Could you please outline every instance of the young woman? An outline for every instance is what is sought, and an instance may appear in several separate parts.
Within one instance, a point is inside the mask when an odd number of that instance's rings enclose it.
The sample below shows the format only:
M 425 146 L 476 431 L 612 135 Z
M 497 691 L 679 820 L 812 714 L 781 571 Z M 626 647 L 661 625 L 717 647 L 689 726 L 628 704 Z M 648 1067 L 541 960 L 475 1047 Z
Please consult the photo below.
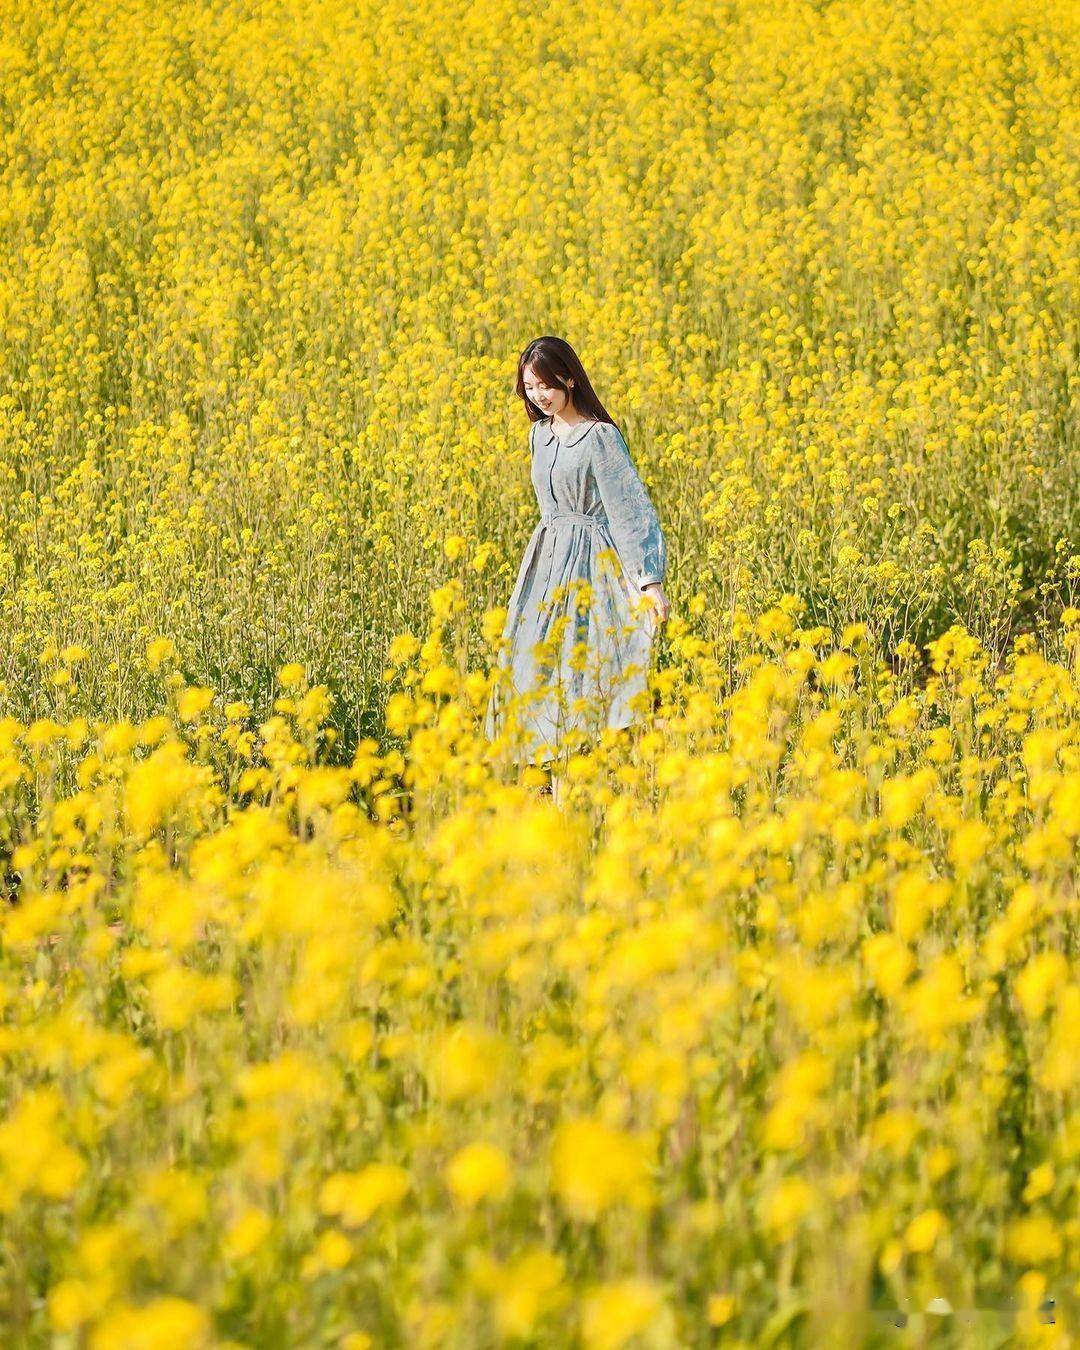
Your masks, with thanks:
M 657 624 L 667 620 L 670 606 L 663 588 L 667 568 L 666 543 L 655 509 L 635 469 L 624 438 L 598 399 L 576 353 L 565 340 L 548 335 L 532 341 L 519 358 L 516 388 L 530 420 L 531 478 L 542 515 L 527 544 L 510 601 L 484 728 L 489 739 L 512 726 L 515 759 L 543 766 L 552 762 L 571 727 L 595 734 L 604 728 L 626 728 L 636 717 L 630 701 L 647 689 L 650 654 Z M 558 799 L 558 779 L 552 774 L 552 793 Z

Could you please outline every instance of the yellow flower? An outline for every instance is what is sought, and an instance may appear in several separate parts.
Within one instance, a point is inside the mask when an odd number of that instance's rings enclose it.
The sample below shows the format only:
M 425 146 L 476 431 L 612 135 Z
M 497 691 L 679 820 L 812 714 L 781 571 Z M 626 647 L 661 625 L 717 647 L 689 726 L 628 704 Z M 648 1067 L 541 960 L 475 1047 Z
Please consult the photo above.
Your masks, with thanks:
M 736 1303 L 734 1296 L 727 1294 L 713 1294 L 709 1298 L 707 1306 L 707 1319 L 710 1326 L 718 1327 L 726 1324 L 734 1314 Z
M 1059 951 L 1047 951 L 1034 956 L 1017 975 L 1014 986 L 1017 999 L 1027 1017 L 1033 1020 L 1042 1016 L 1055 992 L 1063 987 L 1068 981 L 1069 969 L 1065 956 Z
M 776 975 L 777 989 L 790 1014 L 799 1026 L 808 1031 L 814 1031 L 840 1018 L 845 1012 L 856 989 L 856 981 L 853 969 L 849 964 L 838 962 L 832 965 L 819 967 L 804 958 L 797 957 L 780 963 Z
M 477 1142 L 466 1146 L 455 1154 L 446 1168 L 447 1183 L 454 1197 L 467 1206 L 473 1206 L 485 1199 L 498 1199 L 505 1196 L 509 1188 L 510 1166 L 505 1151 L 487 1142 Z
M 1030 1204 L 1048 1194 L 1052 1191 L 1055 1179 L 1054 1170 L 1051 1164 L 1045 1163 L 1033 1169 L 1029 1174 L 1022 1196 L 1025 1203 Z
M 59 1122 L 67 1113 L 60 1093 L 51 1086 L 31 1089 L 23 1093 L 0 1127 L 0 1213 L 13 1210 L 23 1192 L 33 1191 L 51 1199 L 63 1199 L 71 1195 L 86 1169 L 85 1161 L 62 1139 Z
M 774 1103 L 765 1118 L 762 1141 L 765 1148 L 796 1149 L 808 1140 L 808 1129 L 819 1121 L 823 1114 L 821 1095 L 832 1081 L 833 1064 L 816 1051 L 808 1051 L 783 1066 L 773 1088 Z
M 484 641 L 489 647 L 494 646 L 503 633 L 507 617 L 507 610 L 505 606 L 496 606 L 486 611 L 481 622 L 481 631 Z
M 375 1040 L 374 1031 L 370 1023 L 365 1021 L 343 1023 L 338 1029 L 335 1036 L 335 1045 L 350 1060 L 357 1063 L 363 1062 L 369 1055 Z
M 183 743 L 171 739 L 131 768 L 124 786 L 124 806 L 128 827 L 137 833 L 147 834 L 190 794 L 206 786 L 210 778 L 209 772 L 203 767 L 190 763 Z
M 564 1303 L 568 1294 L 562 1286 L 564 1263 L 561 1258 L 542 1248 L 535 1247 L 526 1250 L 505 1266 L 490 1258 L 483 1257 L 473 1262 L 471 1277 L 476 1286 L 491 1297 L 493 1319 L 499 1336 L 525 1338 L 533 1334 L 535 1325 L 540 1316 Z
M 189 686 L 180 691 L 177 697 L 177 716 L 182 723 L 191 723 L 198 719 L 213 701 L 215 695 L 213 689 L 197 686 Z
M 894 1239 L 890 1239 L 883 1246 L 878 1262 L 878 1266 L 882 1273 L 888 1276 L 893 1275 L 901 1266 L 904 1256 L 904 1250 L 902 1244 Z
M 928 767 L 909 775 L 901 775 L 882 783 L 880 793 L 883 820 L 892 829 L 899 829 L 908 823 L 921 808 L 928 795 L 938 781 L 936 772 Z
M 470 565 L 471 569 L 475 571 L 480 572 L 484 570 L 495 551 L 495 545 L 490 542 L 485 542 L 477 548 L 471 560 Z
M 428 592 L 428 603 L 431 607 L 431 615 L 437 625 L 443 623 L 454 613 L 458 611 L 462 603 L 461 596 L 461 582 L 455 577 L 444 586 L 438 586 L 435 590 Z
M 930 1209 L 921 1213 L 909 1223 L 904 1236 L 904 1243 L 909 1251 L 917 1253 L 929 1252 L 947 1226 L 944 1215 L 936 1209 Z
M 444 662 L 427 671 L 422 678 L 420 686 L 423 692 L 442 695 L 452 695 L 459 685 L 459 674 L 453 667 Z
M 1062 1238 L 1052 1221 L 1045 1215 L 1030 1215 L 1011 1221 L 1006 1231 L 1005 1249 L 1008 1256 L 1019 1264 L 1035 1267 L 1050 1264 L 1057 1260 L 1063 1250 Z
M 964 875 L 985 857 L 993 838 L 991 829 L 982 820 L 966 820 L 959 823 L 953 831 L 949 849 L 949 856 L 960 876 Z
M 800 1176 L 790 1176 L 782 1179 L 765 1194 L 759 1206 L 760 1217 L 766 1229 L 775 1240 L 785 1242 L 793 1238 L 801 1221 L 810 1211 L 815 1199 L 814 1188 Z
M 568 1211 L 579 1220 L 592 1221 L 613 1204 L 625 1203 L 640 1209 L 648 1208 L 652 1202 L 648 1154 L 642 1141 L 629 1134 L 609 1127 L 597 1119 L 584 1118 L 560 1123 L 554 1134 L 551 1147 L 551 1161 L 554 1190 Z
M 198 1350 L 211 1344 L 211 1324 L 208 1315 L 196 1305 L 181 1298 L 167 1296 L 156 1299 L 141 1307 L 123 1305 L 108 1314 L 92 1331 L 89 1341 L 90 1350 L 175 1350 L 182 1346 L 186 1350 Z
M 872 1122 L 869 1133 L 872 1146 L 888 1151 L 897 1159 L 908 1155 L 921 1127 L 917 1116 L 911 1109 L 898 1107 L 885 1111 Z
M 658 1288 L 652 1282 L 638 1278 L 628 1278 L 607 1283 L 594 1287 L 583 1297 L 581 1330 L 583 1341 L 588 1350 L 618 1350 L 635 1335 L 645 1330 L 656 1317 L 662 1305 Z
M 164 637 L 160 637 L 149 642 L 144 650 L 148 666 L 152 670 L 157 670 L 163 663 L 174 660 L 176 653 L 175 645 L 171 639 Z
M 396 636 L 390 642 L 387 653 L 387 658 L 393 666 L 402 666 L 413 660 L 420 648 L 420 641 L 410 633 L 405 632 Z
M 70 1333 L 93 1318 L 98 1317 L 108 1304 L 113 1294 L 114 1282 L 107 1279 L 94 1280 L 75 1277 L 61 1280 L 50 1291 L 47 1299 L 50 1322 L 53 1330 L 62 1333 Z
M 263 1210 L 249 1205 L 234 1222 L 226 1234 L 223 1243 L 223 1252 L 227 1260 L 236 1261 L 241 1260 L 250 1255 L 263 1243 L 270 1232 L 272 1225 L 271 1217 Z
M 930 1181 L 936 1181 L 956 1167 L 958 1159 L 954 1150 L 944 1145 L 939 1145 L 930 1149 L 926 1155 L 926 1170 Z
M 900 874 L 895 883 L 893 889 L 894 926 L 899 936 L 907 942 L 913 941 L 922 931 L 930 914 L 943 906 L 948 899 L 949 887 L 944 881 L 930 878 L 920 869 L 913 869 Z
M 283 665 L 278 672 L 278 680 L 282 688 L 289 689 L 299 689 L 305 684 L 306 678 L 305 667 L 300 663 L 293 662 Z
M 866 623 L 860 621 L 845 625 L 841 638 L 840 645 L 844 647 L 862 649 L 866 644 L 868 630 Z
M 0 912 L 0 923 L 5 943 L 10 949 L 31 948 L 46 934 L 60 923 L 64 907 L 64 896 L 58 891 L 46 891 L 40 894 L 28 896 L 18 907 L 4 907 Z
M 224 1010 L 231 1005 L 235 997 L 235 983 L 231 976 L 223 974 L 204 974 L 179 965 L 170 964 L 150 976 L 147 981 L 148 1000 L 155 1018 L 161 1027 L 167 1030 L 181 1030 L 199 1014 Z
M 953 734 L 949 727 L 936 727 L 929 734 L 925 751 L 925 757 L 933 763 L 942 765 L 952 759 L 954 753 L 953 740 Z
M 346 1235 L 335 1229 L 330 1229 L 320 1236 L 311 1252 L 306 1255 L 301 1264 L 301 1274 L 306 1279 L 312 1279 L 326 1272 L 341 1269 L 351 1261 L 354 1255 L 354 1247 Z
M 433 1091 L 444 1101 L 454 1101 L 466 1098 L 486 1098 L 495 1086 L 501 1049 L 498 1039 L 484 1028 L 473 1023 L 461 1022 L 450 1027 L 438 1038 L 429 1060 L 429 1075 Z
M 373 1163 L 356 1172 L 336 1172 L 326 1179 L 321 1187 L 319 1199 L 321 1211 L 326 1214 L 338 1215 L 345 1227 L 359 1227 L 366 1223 L 378 1209 L 396 1207 L 412 1187 L 412 1179 L 405 1169 L 395 1164 Z
M 971 1021 L 984 1009 L 985 999 L 963 995 L 964 975 L 959 960 L 951 953 L 944 953 L 928 969 L 922 979 L 902 990 L 899 997 L 912 1035 L 925 1036 L 932 1047 L 940 1044 L 947 1030 Z
M 351 778 L 348 769 L 317 766 L 301 771 L 297 781 L 297 810 L 302 817 L 309 818 L 319 809 L 330 811 L 348 797 L 351 786 Z
M 824 684 L 832 686 L 846 686 L 850 684 L 857 664 L 854 658 L 848 652 L 838 651 L 831 654 L 819 663 L 818 672 L 820 678 Z
M 759 618 L 756 625 L 756 631 L 759 637 L 766 641 L 775 638 L 785 638 L 794 630 L 794 622 L 790 616 L 777 606 L 764 612 Z
M 154 1206 L 157 1211 L 155 1218 L 169 1236 L 174 1237 L 194 1227 L 204 1219 L 209 1209 L 209 1201 L 206 1182 L 199 1176 L 184 1169 L 162 1166 L 148 1169 L 140 1176 L 139 1196 Z

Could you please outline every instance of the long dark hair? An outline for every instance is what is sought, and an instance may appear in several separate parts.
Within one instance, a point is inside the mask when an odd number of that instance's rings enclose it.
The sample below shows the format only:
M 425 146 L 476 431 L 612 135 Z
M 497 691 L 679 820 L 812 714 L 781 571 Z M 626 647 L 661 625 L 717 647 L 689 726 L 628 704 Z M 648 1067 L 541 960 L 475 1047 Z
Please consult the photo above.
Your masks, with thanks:
M 530 421 L 545 420 L 545 414 L 530 400 L 525 391 L 524 372 L 527 366 L 537 373 L 549 387 L 559 387 L 570 396 L 574 408 L 583 416 L 615 425 L 595 392 L 578 356 L 570 344 L 560 337 L 545 335 L 530 342 L 519 357 L 515 391 L 522 397 Z M 574 381 L 573 388 L 568 387 L 570 378 Z

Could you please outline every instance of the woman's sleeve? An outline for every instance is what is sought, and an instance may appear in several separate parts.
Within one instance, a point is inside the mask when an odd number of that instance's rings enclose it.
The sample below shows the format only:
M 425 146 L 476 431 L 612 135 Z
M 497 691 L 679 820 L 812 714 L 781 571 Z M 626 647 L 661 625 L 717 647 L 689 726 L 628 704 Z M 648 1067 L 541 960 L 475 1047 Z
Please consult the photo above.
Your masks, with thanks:
M 592 471 L 619 556 L 628 573 L 640 589 L 651 583 L 662 582 L 666 575 L 666 543 L 655 508 L 632 462 L 627 445 L 620 431 L 613 424 L 601 422 L 595 430 Z

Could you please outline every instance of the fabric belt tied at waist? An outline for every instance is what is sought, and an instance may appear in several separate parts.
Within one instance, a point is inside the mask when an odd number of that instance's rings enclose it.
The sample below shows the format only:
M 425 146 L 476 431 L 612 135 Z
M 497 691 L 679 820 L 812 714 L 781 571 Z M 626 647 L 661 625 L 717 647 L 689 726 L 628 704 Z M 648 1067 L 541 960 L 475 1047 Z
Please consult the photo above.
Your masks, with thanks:
M 540 525 L 547 525 L 557 520 L 567 519 L 581 522 L 594 526 L 607 523 L 605 516 L 595 515 L 565 510 L 559 510 L 542 513 L 540 520 Z

